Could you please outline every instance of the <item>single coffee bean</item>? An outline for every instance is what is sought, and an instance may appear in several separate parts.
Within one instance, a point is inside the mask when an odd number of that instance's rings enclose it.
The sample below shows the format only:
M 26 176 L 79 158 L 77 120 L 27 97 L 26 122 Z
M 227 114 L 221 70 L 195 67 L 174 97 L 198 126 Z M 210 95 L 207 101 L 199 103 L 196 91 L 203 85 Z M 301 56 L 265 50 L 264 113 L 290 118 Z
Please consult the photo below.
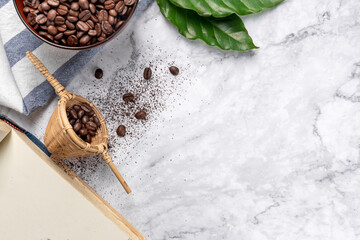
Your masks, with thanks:
M 76 105 L 73 106 L 73 108 L 77 111 L 81 110 L 81 107 L 80 106 L 76 104 Z
M 150 79 L 152 75 L 152 71 L 150 67 L 146 67 L 148 68 L 145 68 L 143 75 L 144 79 L 149 80 Z
M 32 26 L 34 26 L 36 23 L 36 19 L 37 15 L 34 13 L 29 13 L 27 16 L 27 22 Z
M 132 7 L 128 7 L 128 9 L 126 15 L 129 16 L 130 16 L 130 15 L 132 11 Z
M 125 3 L 123 1 L 119 1 L 115 6 L 115 9 L 118 13 L 122 12 L 125 6 Z
M 68 36 L 72 35 L 76 33 L 76 30 L 74 29 L 72 30 L 67 30 L 63 33 Z
M 119 13 L 120 16 L 125 16 L 127 14 L 128 8 L 126 5 L 123 10 L 120 12 Z
M 92 29 L 95 27 L 95 23 L 90 19 L 86 21 L 86 22 L 91 30 Z
M 98 23 L 99 21 L 99 20 L 96 16 L 92 15 L 91 14 L 90 18 L 94 23 Z
M 84 103 L 81 105 L 81 109 L 82 109 L 87 113 L 91 112 L 91 108 L 88 104 Z
M 85 114 L 82 118 L 82 120 L 81 120 L 83 124 L 85 124 L 89 121 L 89 117 L 86 115 Z
M 81 123 L 78 122 L 73 125 L 73 129 L 76 133 L 77 132 L 81 129 L 82 126 Z
M 75 25 L 69 21 L 67 20 L 66 19 L 65 24 L 67 27 L 67 28 L 71 30 L 75 29 Z
M 89 30 L 89 26 L 84 22 L 82 21 L 78 21 L 76 24 L 77 29 L 81 31 L 86 32 Z M 81 43 L 81 40 L 80 41 Z
M 117 135 L 123 137 L 125 136 L 126 130 L 125 126 L 123 125 L 119 125 L 116 131 Z
M 49 6 L 56 8 L 54 7 L 58 7 L 60 3 L 59 0 L 47 0 L 48 5 L 51 5 Z
M 63 25 L 65 22 L 65 18 L 61 16 L 56 16 L 54 22 L 55 20 L 55 24 L 58 25 Z
M 95 74 L 95 78 L 100 79 L 103 77 L 103 70 L 98 68 L 97 70 L 96 68 Z
M 53 21 L 54 21 L 56 16 L 57 16 L 57 14 L 56 10 L 52 9 L 48 12 L 47 16 L 48 20 Z M 56 22 L 54 23 L 58 25 L 60 25 L 56 23 Z
M 88 33 L 88 35 L 92 37 L 96 36 L 97 33 L 96 30 L 89 30 Z
M 75 119 L 72 119 L 68 122 L 73 126 L 75 123 Z
M 110 15 L 114 17 L 115 17 L 119 14 L 118 13 L 115 9 L 110 9 L 109 12 Z
M 91 143 L 91 138 L 90 134 L 87 134 L 86 137 L 86 141 L 89 143 Z
M 46 11 L 50 10 L 51 7 L 50 6 L 47 2 L 43 2 L 40 4 L 42 11 Z
M 110 35 L 113 31 L 112 25 L 107 21 L 103 21 L 101 25 L 102 31 L 104 33 L 107 35 Z
M 75 119 L 78 119 L 77 113 L 75 109 L 71 109 L 70 112 L 70 116 Z
M 129 6 L 133 5 L 134 3 L 135 5 L 136 0 L 124 0 L 124 3 Z
M 41 24 L 45 24 L 47 21 L 47 17 L 43 14 L 39 14 L 41 15 L 37 15 L 35 21 L 36 19 L 36 23 Z
M 68 12 L 68 7 L 67 7 L 64 5 L 60 5 L 57 10 L 57 13 L 60 15 L 66 15 Z
M 89 5 L 89 9 L 92 14 L 95 14 L 96 12 L 96 6 L 94 4 L 90 3 Z
M 118 21 L 116 25 L 115 26 L 116 31 L 117 30 L 126 22 L 124 21 L 119 21 L 119 23 Z
M 137 119 L 144 119 L 146 116 L 146 112 L 144 111 L 140 111 L 136 113 L 135 116 Z
M 101 28 L 101 24 L 99 23 L 98 22 L 95 26 L 95 31 L 96 29 L 97 35 L 95 36 L 99 37 L 101 34 L 102 33 Z
M 109 14 L 108 21 L 109 22 L 111 26 L 115 24 L 116 18 L 110 15 Z
M 67 21 L 68 20 L 73 23 L 77 22 L 78 20 L 78 18 L 77 17 L 68 15 L 67 17 Z
M 104 5 L 96 4 L 98 5 L 95 5 L 98 10 L 104 9 Z
M 90 41 L 91 39 L 92 38 L 88 35 L 83 35 L 85 36 L 81 37 L 80 42 L 79 40 L 80 44 L 84 45 Z
M 85 33 L 86 32 L 78 31 L 76 35 L 78 39 L 80 39 Z M 79 42 L 80 42 L 81 41 L 79 41 Z
M 42 30 L 47 31 L 48 29 L 47 25 L 39 25 L 39 28 Z
M 71 5 L 71 10 L 78 11 L 80 6 L 79 7 L 79 3 L 77 2 L 72 2 Z
M 26 6 L 26 7 L 23 8 L 23 12 L 24 14 L 28 14 L 31 10 L 31 8 Z
M 44 37 L 49 40 L 52 41 L 54 40 L 53 36 L 47 33 Z
M 63 32 L 67 30 L 66 24 L 65 26 L 64 24 L 59 26 L 58 25 L 57 29 L 59 32 Z
M 88 130 L 88 134 L 91 136 L 96 136 L 96 131 Z
M 115 6 L 114 0 L 106 0 L 104 3 L 104 8 L 107 10 L 113 9 Z
M 79 11 L 75 11 L 71 9 L 70 9 L 68 13 L 70 16 L 79 17 L 80 12 Z
M 89 4 L 88 0 L 79 0 L 78 3 L 79 1 L 79 5 L 82 10 L 86 10 L 89 9 Z
M 77 113 L 78 118 L 81 119 L 84 115 L 85 114 L 84 110 L 79 110 Z
M 78 38 L 74 35 L 72 35 L 68 37 L 67 40 L 67 45 L 72 46 L 77 46 L 78 44 Z
M 125 102 L 129 102 L 134 100 L 134 95 L 131 93 L 127 93 L 123 95 L 123 99 Z
M 94 115 L 93 120 L 99 128 L 101 125 L 100 120 L 95 116 Z
M 39 31 L 39 33 L 38 31 L 39 35 L 44 36 L 48 34 L 47 32 L 43 31 Z
M 62 38 L 63 38 L 64 34 L 62 32 L 58 33 L 58 34 L 54 36 L 54 39 L 59 40 Z
M 86 123 L 86 127 L 88 128 L 92 128 L 97 129 L 97 127 L 96 123 L 92 122 L 93 121 L 89 121 Z
M 92 117 L 94 115 L 94 111 L 92 110 L 89 112 L 84 113 L 90 117 Z
M 90 19 L 91 15 L 91 12 L 88 10 L 86 10 L 82 11 L 79 15 L 79 19 L 82 21 L 88 21 L 86 20 Z
M 87 134 L 87 129 L 85 128 L 81 128 L 79 131 L 79 135 L 82 136 L 86 136 Z
M 56 35 L 58 31 L 56 27 L 54 25 L 50 25 L 47 30 L 49 34 L 54 35 Z
M 104 22 L 102 21 L 107 21 L 108 19 L 108 12 L 105 10 L 100 10 L 97 15 L 97 19 L 98 18 L 100 23 Z
M 177 74 L 178 76 L 179 70 L 176 66 L 172 66 L 170 67 L 169 68 L 169 69 L 171 73 L 172 74 L 176 76 Z

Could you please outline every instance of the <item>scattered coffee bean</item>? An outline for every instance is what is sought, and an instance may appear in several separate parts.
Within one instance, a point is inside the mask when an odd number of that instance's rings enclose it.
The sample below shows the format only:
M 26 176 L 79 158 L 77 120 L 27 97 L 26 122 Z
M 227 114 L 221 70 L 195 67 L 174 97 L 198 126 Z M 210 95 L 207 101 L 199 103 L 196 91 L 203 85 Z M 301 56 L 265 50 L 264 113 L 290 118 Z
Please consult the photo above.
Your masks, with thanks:
M 98 68 L 97 70 L 96 68 L 95 74 L 95 78 L 100 79 L 103 77 L 103 70 Z
M 151 78 L 152 72 L 151 68 L 149 67 L 148 67 L 144 69 L 144 71 L 143 75 L 144 79 L 149 80 Z
M 174 76 L 178 75 L 179 71 L 179 69 L 175 66 L 171 66 L 169 69 L 172 75 L 173 74 Z
M 65 45 L 74 47 L 77 46 L 85 46 L 101 42 L 112 35 L 113 33 L 121 28 L 132 13 L 136 0 L 48 0 L 23 0 L 24 7 L 23 11 L 26 21 L 43 37 L 57 44 Z
M 129 102 L 134 100 L 134 95 L 131 93 L 127 93 L 123 95 L 123 99 L 125 102 Z
M 135 115 L 136 118 L 139 119 L 144 119 L 146 116 L 146 112 L 142 110 L 142 111 L 137 112 Z
M 126 130 L 125 126 L 123 125 L 119 125 L 116 131 L 117 135 L 123 137 L 125 136 Z
M 80 106 L 76 104 L 73 106 L 67 109 L 66 112 L 69 122 L 73 127 L 73 129 L 78 135 L 80 137 L 85 141 L 91 143 L 92 137 L 96 136 L 96 133 L 98 129 L 99 129 L 101 125 L 99 119 L 93 114 L 95 114 L 90 105 L 86 103 L 82 103 Z

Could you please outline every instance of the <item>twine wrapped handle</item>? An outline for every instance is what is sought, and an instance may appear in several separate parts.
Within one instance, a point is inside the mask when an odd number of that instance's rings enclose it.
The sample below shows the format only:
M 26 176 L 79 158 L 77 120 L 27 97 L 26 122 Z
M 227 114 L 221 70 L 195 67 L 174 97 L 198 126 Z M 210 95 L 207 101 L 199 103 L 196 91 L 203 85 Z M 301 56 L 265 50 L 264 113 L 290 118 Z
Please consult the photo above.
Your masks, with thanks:
M 131 193 L 131 190 L 126 182 L 122 176 L 117 169 L 112 160 L 110 155 L 108 153 L 106 149 L 102 154 L 102 156 L 105 161 L 111 169 L 123 187 L 127 193 L 127 194 Z
M 36 68 L 37 69 L 45 76 L 48 81 L 52 86 L 55 90 L 58 96 L 61 98 L 64 96 L 69 94 L 69 93 L 51 74 L 48 70 L 42 63 L 34 54 L 29 51 L 27 51 L 26 54 L 29 59 Z

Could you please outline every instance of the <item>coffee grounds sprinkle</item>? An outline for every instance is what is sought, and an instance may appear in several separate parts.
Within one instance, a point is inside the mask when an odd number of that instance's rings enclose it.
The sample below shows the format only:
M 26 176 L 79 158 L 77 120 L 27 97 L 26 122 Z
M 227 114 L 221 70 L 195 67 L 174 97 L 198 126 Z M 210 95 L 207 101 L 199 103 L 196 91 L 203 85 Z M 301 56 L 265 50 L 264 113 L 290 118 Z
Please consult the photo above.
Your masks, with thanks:
M 154 56 L 149 62 L 149 57 L 138 53 L 133 53 L 132 58 L 126 66 L 118 69 L 105 81 L 100 83 L 95 81 L 90 91 L 87 91 L 84 97 L 92 101 L 102 114 L 106 121 L 109 135 L 109 145 L 112 146 L 108 150 L 115 164 L 134 164 L 130 152 L 144 135 L 149 127 L 161 127 L 163 120 L 160 113 L 166 109 L 170 112 L 169 105 L 176 106 L 172 103 L 180 101 L 178 105 L 181 105 L 181 100 L 187 88 L 183 85 L 191 85 L 191 82 L 186 74 L 186 70 L 191 65 L 183 65 L 171 60 L 162 58 L 165 55 L 172 56 L 162 51 L 160 56 Z M 86 181 L 91 181 L 91 175 L 101 173 L 96 173 L 101 168 L 107 168 L 106 163 L 102 160 L 100 156 L 91 156 L 74 159 L 65 159 L 64 162 L 76 173 Z M 126 126 L 126 133 L 125 137 L 119 137 L 115 131 L 120 124 Z M 152 76 L 150 80 L 143 79 L 143 72 L 146 67 L 151 67 L 152 71 Z M 169 67 L 173 65 L 178 66 L 181 71 L 177 77 L 173 76 L 169 71 Z M 135 113 L 144 109 L 147 115 L 146 119 L 140 120 L 135 118 Z M 131 92 L 134 96 L 134 101 L 130 102 L 125 102 L 122 97 L 124 94 Z M 149 143 L 149 149 L 153 143 Z

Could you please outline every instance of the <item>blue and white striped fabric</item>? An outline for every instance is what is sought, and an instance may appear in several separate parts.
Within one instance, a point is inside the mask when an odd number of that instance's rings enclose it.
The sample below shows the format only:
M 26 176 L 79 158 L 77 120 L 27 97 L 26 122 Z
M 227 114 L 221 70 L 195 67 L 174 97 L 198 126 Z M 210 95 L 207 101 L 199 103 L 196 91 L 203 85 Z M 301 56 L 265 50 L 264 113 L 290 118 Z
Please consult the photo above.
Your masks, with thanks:
M 17 14 L 12 0 L 0 0 L 0 99 L 0 105 L 10 108 L 27 115 L 48 102 L 55 93 L 51 86 L 47 82 L 43 76 L 33 67 L 31 63 L 26 57 L 26 51 L 31 51 L 44 62 L 51 73 L 65 86 L 75 75 L 102 47 L 87 50 L 77 51 L 59 49 L 44 43 L 32 34 L 24 25 L 19 18 Z M 144 9 L 153 0 L 144 0 L 140 2 L 137 14 Z

